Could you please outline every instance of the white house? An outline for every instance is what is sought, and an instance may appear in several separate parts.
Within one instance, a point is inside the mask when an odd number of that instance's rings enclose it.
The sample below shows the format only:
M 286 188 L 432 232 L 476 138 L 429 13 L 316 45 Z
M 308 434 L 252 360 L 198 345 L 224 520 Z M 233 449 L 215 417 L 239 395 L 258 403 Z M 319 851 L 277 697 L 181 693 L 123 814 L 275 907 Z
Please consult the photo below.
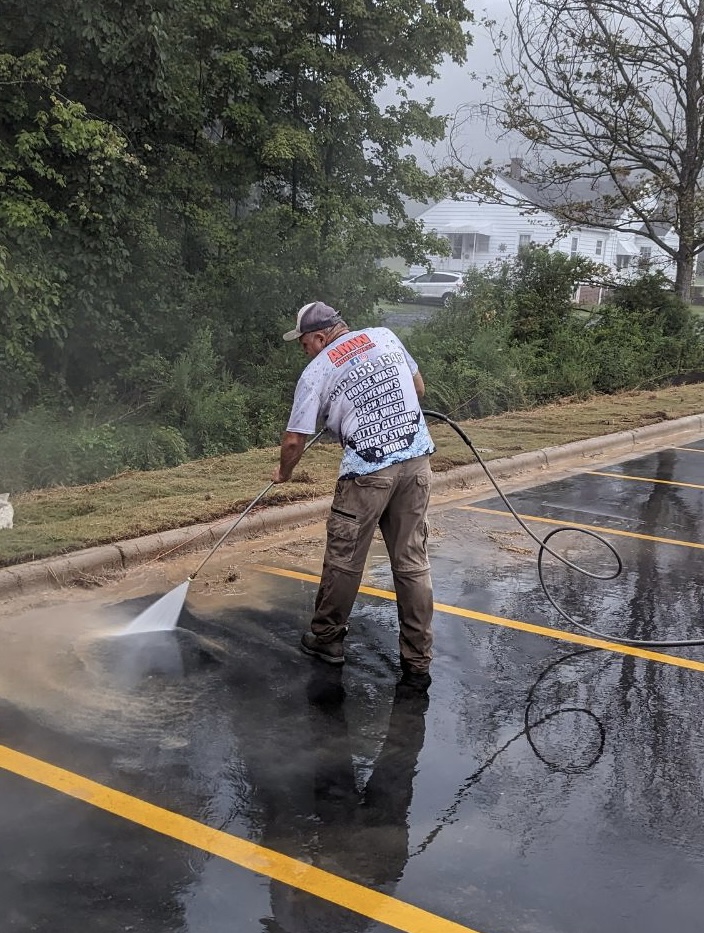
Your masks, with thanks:
M 437 271 L 464 271 L 474 268 L 481 269 L 491 264 L 515 257 L 520 249 L 535 244 L 570 255 L 580 255 L 605 266 L 611 271 L 613 280 L 626 279 L 645 262 L 674 279 L 674 265 L 665 251 L 638 232 L 635 222 L 630 232 L 607 230 L 586 226 L 568 228 L 546 209 L 534 205 L 529 188 L 516 179 L 496 176 L 493 183 L 497 194 L 486 198 L 479 194 L 464 195 L 456 199 L 447 198 L 433 205 L 416 217 L 427 228 L 448 239 L 451 255 L 429 257 L 430 264 Z M 661 230 L 660 234 L 667 243 L 677 246 L 677 237 L 673 230 Z M 598 293 L 587 295 L 584 288 L 584 294 L 576 296 L 580 300 L 598 301 Z

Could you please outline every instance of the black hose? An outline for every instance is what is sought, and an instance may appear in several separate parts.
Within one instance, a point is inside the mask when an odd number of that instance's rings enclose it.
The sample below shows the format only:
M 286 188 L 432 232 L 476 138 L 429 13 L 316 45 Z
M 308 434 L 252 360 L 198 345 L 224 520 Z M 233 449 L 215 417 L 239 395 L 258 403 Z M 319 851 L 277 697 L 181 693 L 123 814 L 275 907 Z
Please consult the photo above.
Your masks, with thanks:
M 533 720 L 531 713 L 541 686 L 549 675 L 561 665 L 571 661 L 575 658 L 595 652 L 594 647 L 573 652 L 550 663 L 540 674 L 529 690 L 524 713 L 524 727 L 491 754 L 458 788 L 453 803 L 443 811 L 437 824 L 413 853 L 411 857 L 421 854 L 435 839 L 445 826 L 452 824 L 458 819 L 457 815 L 466 796 L 495 762 L 511 745 L 524 735 L 535 756 L 555 773 L 572 774 L 584 774 L 597 764 L 603 753 L 606 741 L 606 730 L 601 720 L 588 708 L 576 706 L 559 707 Z M 541 726 L 565 714 L 578 714 L 590 721 L 596 728 L 597 743 L 588 760 L 582 763 L 554 761 L 538 748 L 537 734 Z
M 632 639 L 611 635 L 589 627 L 568 614 L 550 593 L 544 578 L 543 565 L 543 557 L 546 552 L 564 565 L 592 579 L 601 580 L 615 580 L 623 571 L 623 562 L 615 547 L 603 537 L 594 531 L 567 525 L 557 527 L 551 531 L 542 539 L 532 532 L 516 511 L 499 486 L 489 469 L 470 439 L 457 423 L 442 413 L 423 409 L 423 416 L 442 421 L 454 430 L 470 449 L 498 494 L 512 515 L 524 531 L 538 546 L 538 573 L 540 584 L 547 599 L 563 619 L 580 630 L 600 639 L 625 645 L 649 648 L 674 648 L 700 646 L 704 645 L 704 638 L 691 640 L 650 640 Z M 566 531 L 584 534 L 594 538 L 611 552 L 616 562 L 616 569 L 610 573 L 600 574 L 585 569 L 552 550 L 547 544 L 553 536 Z

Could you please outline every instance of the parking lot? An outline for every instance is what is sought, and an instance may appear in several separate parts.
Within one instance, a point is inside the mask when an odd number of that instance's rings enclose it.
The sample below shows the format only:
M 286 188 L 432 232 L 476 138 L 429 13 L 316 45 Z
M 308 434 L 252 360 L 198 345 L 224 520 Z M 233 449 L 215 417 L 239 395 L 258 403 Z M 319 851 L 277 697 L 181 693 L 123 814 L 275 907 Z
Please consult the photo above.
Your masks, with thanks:
M 436 601 L 433 681 L 428 698 L 399 695 L 396 621 L 390 571 L 381 542 L 376 542 L 353 615 L 344 669 L 332 669 L 299 653 L 297 645 L 313 606 L 324 533 L 322 524 L 254 545 L 227 548 L 215 573 L 192 589 L 176 631 L 123 638 L 125 624 L 166 589 L 164 573 L 184 580 L 194 559 L 165 571 L 147 571 L 104 590 L 1 615 L 0 691 L 3 727 L 0 750 L 0 931 L 186 933 L 335 933 L 400 930 L 410 933 L 624 933 L 699 932 L 704 904 L 704 650 L 629 647 L 611 639 L 704 639 L 702 551 L 704 544 L 704 441 L 626 461 L 544 481 L 511 494 L 511 503 L 541 537 L 563 522 L 596 530 L 618 548 L 625 570 L 615 582 L 592 581 L 547 561 L 545 581 L 566 612 L 605 635 L 596 639 L 568 626 L 548 603 L 537 576 L 536 551 L 495 496 L 438 502 L 431 511 L 431 554 Z M 608 565 L 609 555 L 591 538 L 568 533 L 554 540 L 569 558 L 594 570 Z

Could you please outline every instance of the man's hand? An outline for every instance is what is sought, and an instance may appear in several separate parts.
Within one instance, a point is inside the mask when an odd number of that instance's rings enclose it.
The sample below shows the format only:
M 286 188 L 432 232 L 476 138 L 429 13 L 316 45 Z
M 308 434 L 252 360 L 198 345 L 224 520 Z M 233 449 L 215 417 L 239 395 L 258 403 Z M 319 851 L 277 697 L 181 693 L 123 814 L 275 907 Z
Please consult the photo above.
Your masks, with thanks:
M 272 475 L 272 482 L 278 484 L 286 482 L 290 480 L 294 469 L 304 452 L 306 440 L 306 435 L 286 431 L 282 437 L 279 466 L 274 471 Z
M 289 481 L 293 472 L 283 475 L 282 471 L 279 465 L 272 474 L 272 482 L 276 484 L 280 484 Z

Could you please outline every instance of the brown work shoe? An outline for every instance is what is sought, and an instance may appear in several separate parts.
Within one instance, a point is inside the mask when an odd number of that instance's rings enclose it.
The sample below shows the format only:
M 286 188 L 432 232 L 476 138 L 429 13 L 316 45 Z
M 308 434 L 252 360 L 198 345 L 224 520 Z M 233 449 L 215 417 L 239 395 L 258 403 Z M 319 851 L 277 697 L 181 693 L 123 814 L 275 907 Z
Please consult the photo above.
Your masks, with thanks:
M 411 669 L 405 669 L 402 674 L 399 685 L 409 691 L 425 694 L 432 682 L 432 678 L 428 672 L 419 671 L 415 671 Z
M 302 637 L 300 645 L 302 651 L 306 654 L 317 658 L 330 664 L 337 665 L 341 665 L 345 662 L 343 644 L 343 640 L 347 630 L 346 629 L 332 641 L 323 642 L 311 632 L 305 633 Z
M 432 679 L 427 669 L 423 669 L 411 666 L 406 659 L 401 658 L 400 665 L 401 663 L 402 676 L 398 684 L 408 691 L 415 692 L 422 694 L 426 693 L 432 682 Z

